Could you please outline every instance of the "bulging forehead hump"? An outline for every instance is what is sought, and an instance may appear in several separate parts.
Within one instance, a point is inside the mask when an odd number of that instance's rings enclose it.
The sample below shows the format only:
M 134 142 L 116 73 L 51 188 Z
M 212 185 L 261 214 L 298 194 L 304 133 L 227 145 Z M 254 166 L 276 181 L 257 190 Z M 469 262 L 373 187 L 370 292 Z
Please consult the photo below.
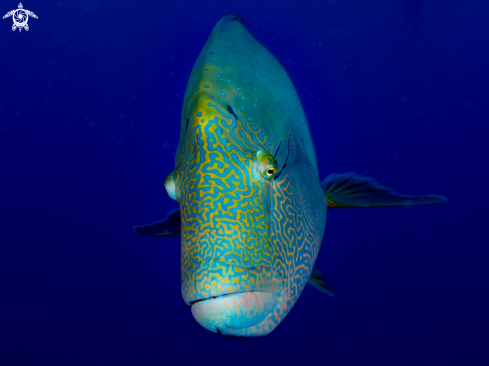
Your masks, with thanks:
M 251 152 L 272 146 L 274 139 L 273 121 L 282 118 L 274 107 L 267 103 L 266 96 L 263 90 L 259 90 L 250 80 L 240 77 L 232 65 L 217 65 L 206 63 L 201 69 L 193 88 L 188 88 L 183 113 L 183 117 L 188 129 L 187 119 L 192 127 L 214 119 L 221 128 L 221 134 L 228 135 L 230 129 L 239 127 L 241 133 L 234 137 L 243 142 L 243 149 Z
M 184 134 L 190 132 L 197 127 L 202 134 L 200 138 L 210 138 L 209 143 L 218 139 L 228 147 L 233 146 L 247 157 L 252 158 L 257 150 L 270 150 L 279 136 L 273 128 L 273 121 L 280 118 L 276 110 L 266 103 L 266 95 L 246 79 L 240 79 L 232 66 L 222 65 L 205 64 L 202 68 L 195 87 L 187 91 L 188 94 L 184 104 L 183 119 L 185 126 Z M 206 146 L 210 150 L 216 146 L 211 145 Z
M 299 98 L 286 72 L 280 64 L 247 30 L 242 21 L 229 15 L 218 22 L 202 50 L 192 70 L 185 94 L 181 124 L 181 137 L 184 136 L 189 124 L 200 121 L 198 112 L 204 113 L 211 103 L 218 105 L 224 112 L 228 112 L 228 106 L 234 109 L 238 117 L 242 117 L 257 136 L 263 139 L 262 149 L 269 152 L 279 141 L 284 139 L 292 131 L 294 136 L 292 138 L 302 142 L 300 152 L 310 164 L 310 169 L 317 175 L 315 155 L 307 124 Z M 196 110 L 197 105 L 204 110 Z

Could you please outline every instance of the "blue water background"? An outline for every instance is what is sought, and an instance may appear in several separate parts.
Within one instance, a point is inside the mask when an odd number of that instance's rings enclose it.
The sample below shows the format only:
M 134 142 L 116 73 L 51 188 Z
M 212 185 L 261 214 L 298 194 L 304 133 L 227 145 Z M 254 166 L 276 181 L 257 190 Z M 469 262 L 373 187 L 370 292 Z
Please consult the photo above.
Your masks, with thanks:
M 432 365 L 488 365 L 488 246 L 489 28 L 489 4 L 482 0 L 205 1 L 48 1 L 30 0 L 22 4 L 40 18 L 29 18 L 30 31 L 11 31 L 12 18 L 0 20 L 0 346 L 0 365 L 213 365 L 217 364 Z M 282 62 L 295 84 L 308 117 L 316 149 L 321 179 L 333 172 L 355 171 L 405 194 L 444 194 L 450 201 L 439 205 L 405 208 L 333 210 L 328 215 L 328 228 L 318 261 L 337 294 L 332 299 L 308 287 L 285 321 L 269 336 L 244 342 L 218 337 L 198 326 L 180 295 L 179 238 L 159 239 L 137 236 L 131 226 L 161 220 L 176 204 L 166 196 L 162 181 L 173 169 L 183 94 L 191 68 L 216 21 L 228 13 L 242 14 L 250 31 Z M 1 1 L 1 15 L 17 7 L 16 1 Z

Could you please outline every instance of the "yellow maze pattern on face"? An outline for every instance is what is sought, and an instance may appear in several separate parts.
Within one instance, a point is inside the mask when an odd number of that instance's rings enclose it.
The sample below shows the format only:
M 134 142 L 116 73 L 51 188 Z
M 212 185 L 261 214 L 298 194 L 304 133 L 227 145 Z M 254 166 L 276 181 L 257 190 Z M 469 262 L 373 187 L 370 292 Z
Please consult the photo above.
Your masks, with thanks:
M 227 80 L 236 79 L 232 72 L 227 72 L 225 78 L 209 77 L 201 79 L 191 95 L 186 100 L 188 114 L 183 116 L 186 122 L 185 143 L 181 144 L 174 177 L 179 191 L 182 220 L 182 290 L 184 297 L 206 296 L 218 290 L 221 283 L 239 281 L 241 274 L 210 273 L 204 268 L 199 267 L 199 263 L 211 259 L 216 259 L 231 265 L 249 267 L 272 263 L 274 259 L 269 231 L 270 184 L 257 172 L 255 154 L 257 150 L 269 150 L 270 132 L 257 120 L 253 123 L 251 115 L 243 112 L 251 106 L 243 102 L 249 98 L 253 107 L 258 107 L 257 101 L 259 93 L 242 82 L 243 90 Z M 217 72 L 217 68 L 207 64 L 205 69 Z M 193 284 L 196 288 L 186 288 L 186 284 Z
M 288 279 L 285 290 L 286 294 L 282 318 L 288 313 L 297 300 L 307 283 L 320 247 L 324 228 L 324 219 L 314 212 L 310 204 L 307 188 L 302 185 L 294 184 L 294 180 L 284 177 L 283 184 L 276 184 L 274 207 L 271 222 L 272 230 L 275 234 L 273 240 L 282 261 L 274 264 L 278 273 Z
M 320 247 L 324 225 L 324 220 L 311 207 L 306 186 L 296 184 L 297 177 L 288 170 L 276 182 L 274 186 L 274 195 L 271 219 L 272 245 L 276 255 L 272 267 L 284 281 L 283 298 L 279 298 L 276 308 L 261 324 L 245 329 L 233 330 L 233 334 L 241 336 L 267 334 L 271 332 L 286 316 L 298 299 L 308 280 Z
M 307 282 L 319 248 L 324 223 L 320 223 L 308 204 L 306 188 L 297 183 L 297 177 L 293 176 L 293 157 L 277 180 L 266 181 L 257 167 L 256 150 L 262 150 L 270 153 L 276 149 L 280 141 L 272 126 L 279 126 L 280 113 L 260 102 L 266 97 L 233 72 L 232 68 L 206 65 L 200 75 L 190 75 L 195 87 L 185 96 L 181 139 L 177 153 L 174 177 L 179 194 L 182 219 L 182 250 L 181 254 L 182 294 L 186 302 L 221 294 L 230 289 L 242 290 L 260 281 L 260 271 L 243 271 L 241 267 L 251 268 L 258 265 L 273 269 L 286 285 L 274 311 L 259 325 L 233 331 L 236 335 L 253 335 L 266 334 L 275 328 L 291 309 Z M 279 171 L 283 167 L 289 147 L 283 140 L 279 162 Z M 215 261 L 225 263 L 233 266 L 220 266 Z M 210 259 L 214 265 L 207 265 Z M 290 146 L 292 152 L 296 147 Z

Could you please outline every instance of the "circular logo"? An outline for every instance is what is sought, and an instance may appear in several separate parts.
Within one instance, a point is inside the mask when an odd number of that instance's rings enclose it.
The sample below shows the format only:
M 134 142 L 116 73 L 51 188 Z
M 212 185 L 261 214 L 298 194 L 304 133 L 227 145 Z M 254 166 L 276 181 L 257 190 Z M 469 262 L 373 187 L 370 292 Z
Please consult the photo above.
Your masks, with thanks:
M 28 20 L 28 16 L 27 12 L 23 9 L 18 9 L 14 12 L 13 17 L 13 21 L 15 25 L 19 28 L 25 27 L 24 26 L 27 24 Z

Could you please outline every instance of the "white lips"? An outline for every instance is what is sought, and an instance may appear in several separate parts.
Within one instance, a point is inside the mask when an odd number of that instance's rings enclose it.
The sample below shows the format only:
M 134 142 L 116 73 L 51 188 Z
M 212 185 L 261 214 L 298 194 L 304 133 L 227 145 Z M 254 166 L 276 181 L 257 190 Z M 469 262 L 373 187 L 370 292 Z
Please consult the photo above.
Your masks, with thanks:
M 191 310 L 196 321 L 205 328 L 213 332 L 220 332 L 223 334 L 231 335 L 233 329 L 241 329 L 260 324 L 268 315 L 272 313 L 277 301 L 277 295 L 273 293 L 258 291 L 244 292 L 221 296 L 200 301 L 193 304 Z

